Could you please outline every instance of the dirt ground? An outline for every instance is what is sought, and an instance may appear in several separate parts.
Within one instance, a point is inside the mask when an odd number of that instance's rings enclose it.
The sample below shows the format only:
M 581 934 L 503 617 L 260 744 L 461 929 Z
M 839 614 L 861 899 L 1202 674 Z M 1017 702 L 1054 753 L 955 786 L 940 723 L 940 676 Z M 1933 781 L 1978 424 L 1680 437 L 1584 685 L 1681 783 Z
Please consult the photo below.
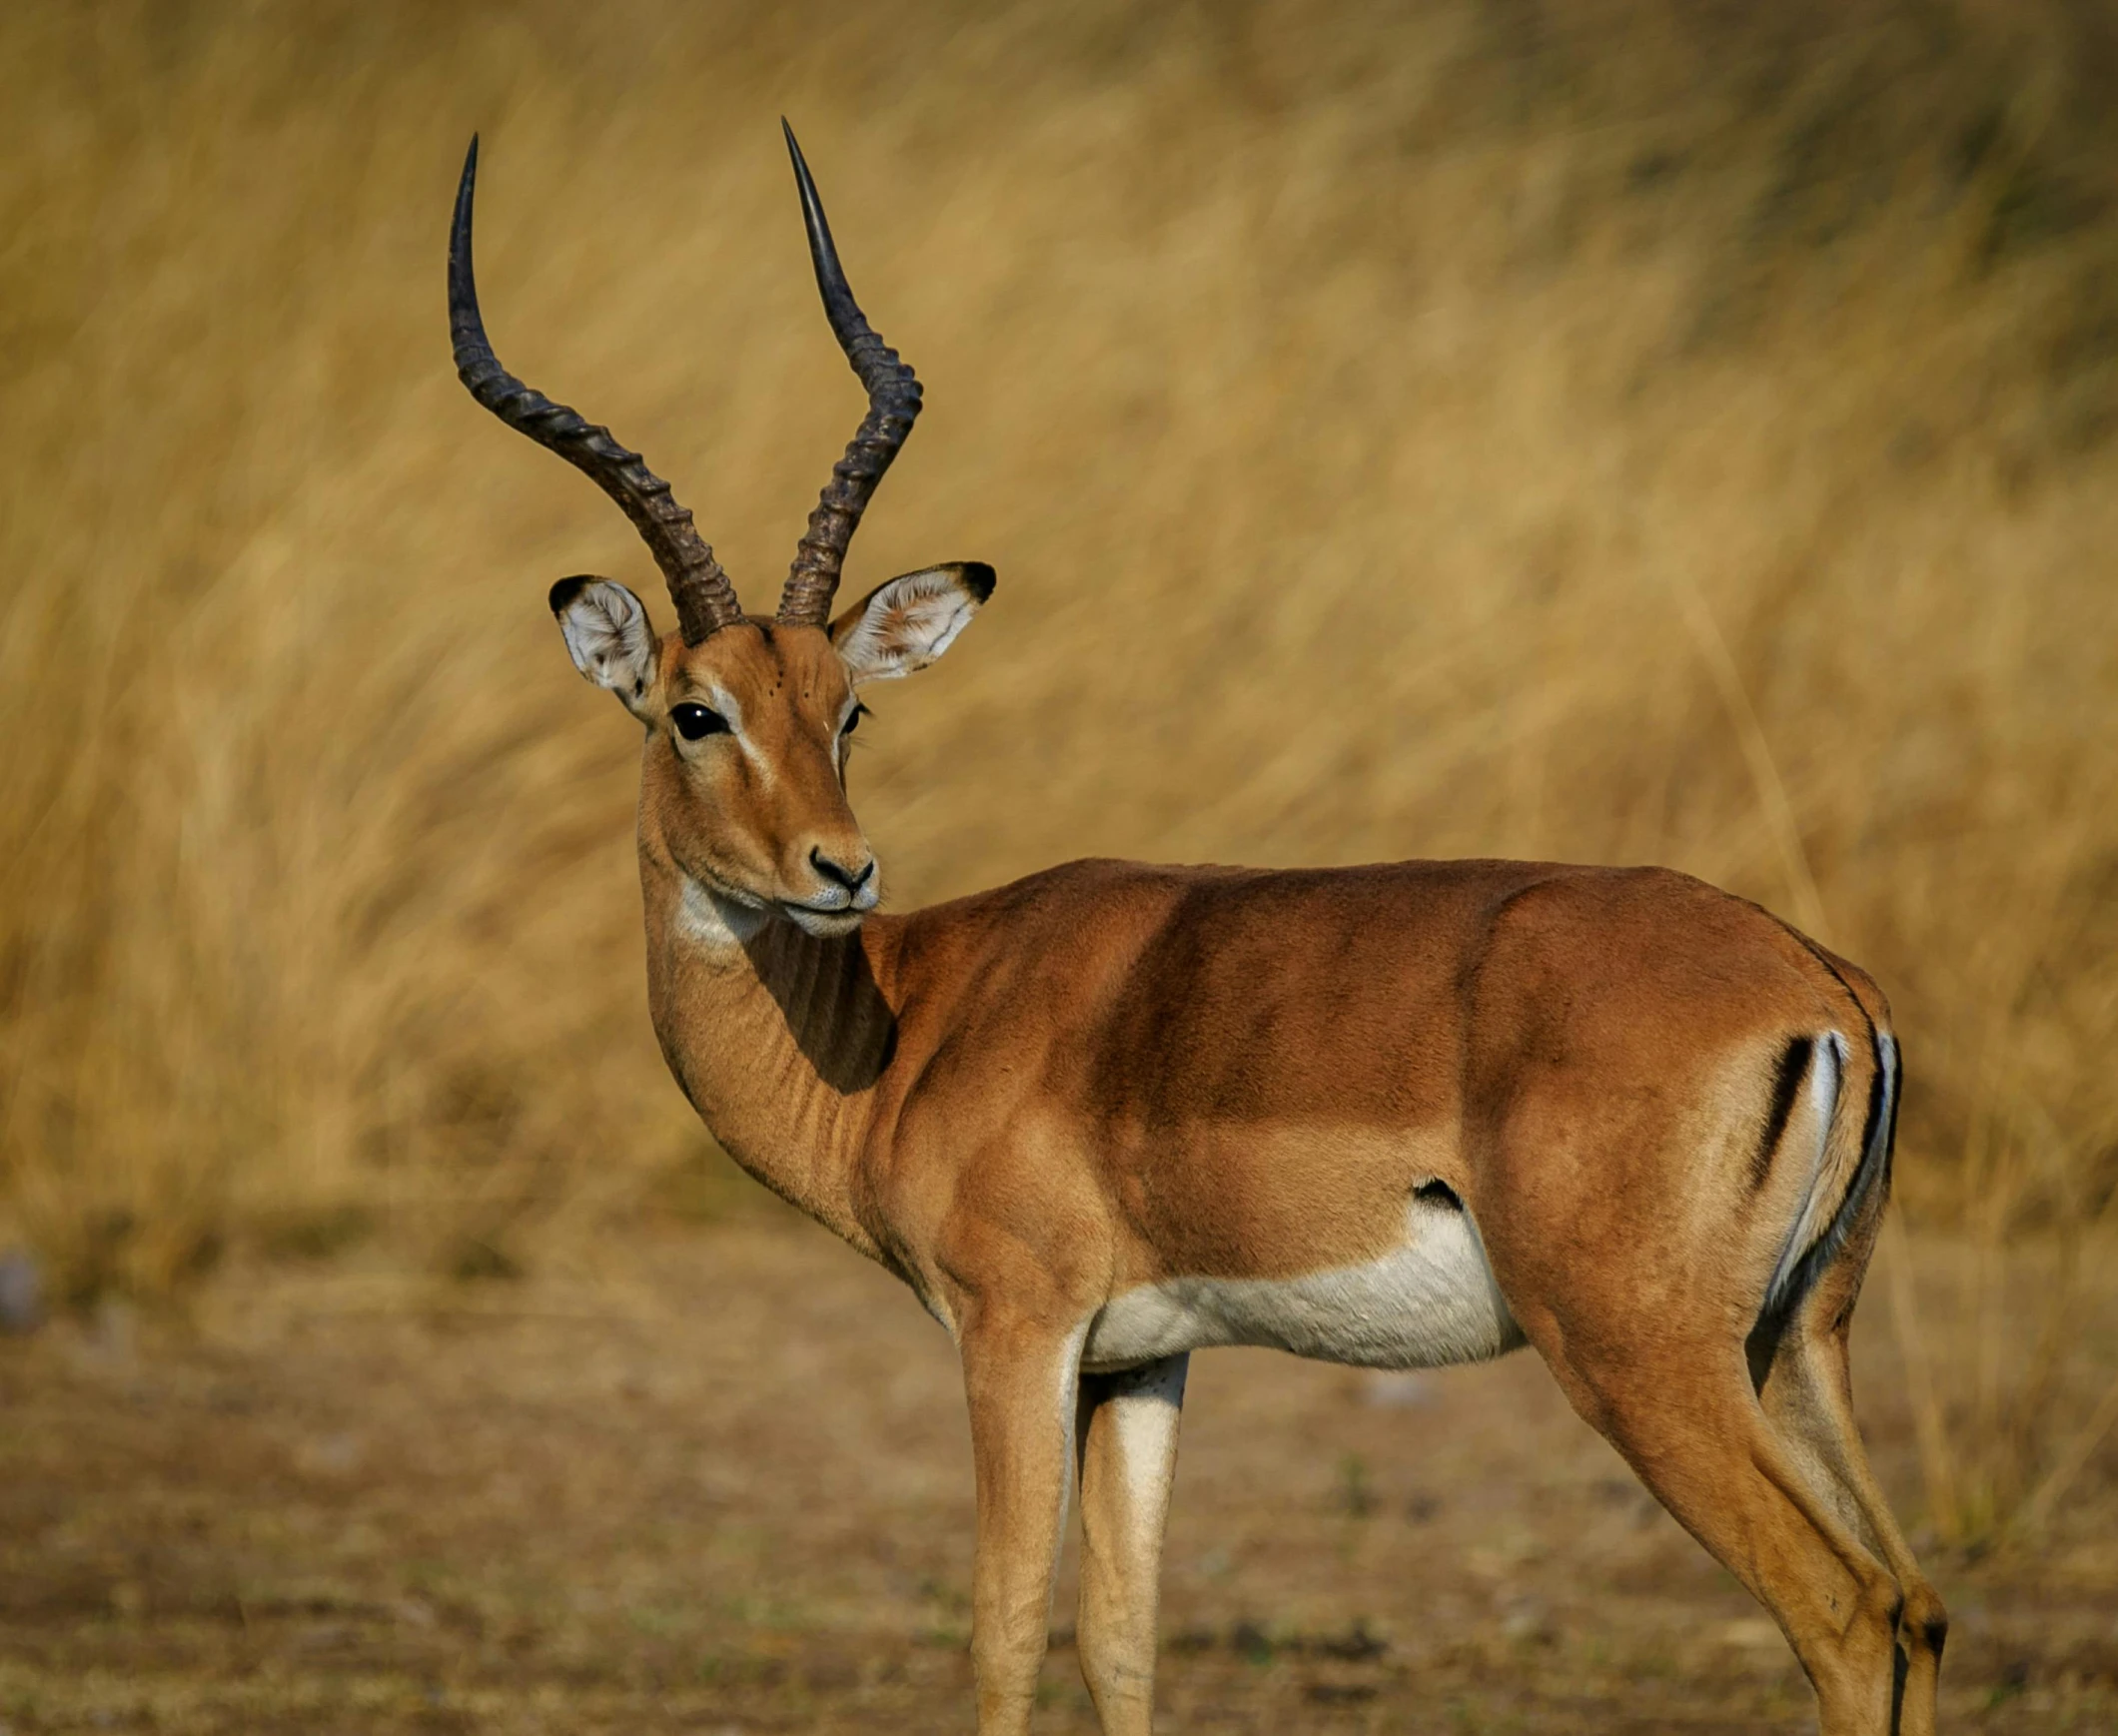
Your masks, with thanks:
M 969 1730 L 967 1608 L 972 1484 L 949 1343 L 893 1283 L 814 1231 L 775 1220 L 645 1240 L 611 1276 L 430 1289 L 342 1272 L 225 1279 L 182 1326 L 111 1311 L 0 1345 L 0 1723 L 10 1734 L 82 1730 L 193 1732 Z M 1166 1572 L 1162 1726 L 1183 1731 L 1796 1731 L 1812 1727 L 1811 1699 L 1777 1633 L 1571 1412 L 1534 1356 L 1432 1376 L 1375 1376 L 1254 1351 L 1196 1358 Z M 2049 1549 L 1931 1561 L 1956 1618 L 1944 1681 L 1949 1730 L 2050 1732 L 2118 1729 L 2118 1562 L 2107 1479 L 2088 1479 Z M 1916 1508 L 1911 1447 L 1877 1296 L 1861 1345 L 1871 1442 L 1901 1505 Z M 1070 1642 L 1071 1565 L 1055 1611 L 1043 1728 L 1094 1729 Z

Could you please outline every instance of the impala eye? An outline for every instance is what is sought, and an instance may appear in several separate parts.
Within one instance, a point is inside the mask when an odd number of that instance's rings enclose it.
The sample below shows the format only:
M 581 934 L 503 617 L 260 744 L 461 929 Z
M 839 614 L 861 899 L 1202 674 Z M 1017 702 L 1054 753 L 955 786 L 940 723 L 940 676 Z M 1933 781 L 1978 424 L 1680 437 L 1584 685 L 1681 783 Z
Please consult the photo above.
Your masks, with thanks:
M 840 739 L 848 738 L 853 734 L 863 716 L 868 715 L 868 708 L 863 704 L 856 704 L 840 731 Z
M 727 732 L 730 727 L 725 717 L 708 707 L 694 703 L 681 703 L 671 708 L 670 716 L 679 734 L 686 740 L 697 740 L 713 734 Z

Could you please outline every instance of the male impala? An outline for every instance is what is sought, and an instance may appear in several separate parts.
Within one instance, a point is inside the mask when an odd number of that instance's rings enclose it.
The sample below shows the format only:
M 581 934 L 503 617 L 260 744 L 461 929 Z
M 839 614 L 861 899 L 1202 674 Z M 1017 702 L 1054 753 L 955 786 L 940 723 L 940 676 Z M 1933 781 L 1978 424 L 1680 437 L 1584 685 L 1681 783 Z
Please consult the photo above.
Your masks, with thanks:
M 480 404 L 588 473 L 632 519 L 666 578 L 678 627 L 658 636 L 634 593 L 604 577 L 563 578 L 549 598 L 574 664 L 644 726 L 638 835 L 652 1019 L 670 1070 L 714 1137 L 754 1176 L 902 1279 L 953 1335 L 963 1366 L 978 1484 L 973 1643 L 981 1736 L 1027 1729 L 1071 1475 L 1078 1466 L 1085 1537 L 1078 1652 L 1105 1731 L 1150 1728 L 1159 1558 L 1189 1351 L 1240 1342 L 1373 1367 L 1439 1366 L 1535 1345 L 1581 1414 L 1611 1440 L 1670 1511 L 1773 1612 L 1816 1689 L 1826 1736 L 1931 1732 L 1945 1619 L 1869 1472 L 1850 1411 L 1846 1330 L 1887 1196 L 1899 1068 L 1884 999 L 1869 978 L 1757 908 L 1676 873 L 1476 860 L 1282 872 L 1083 861 L 910 915 L 879 915 L 880 869 L 845 796 L 845 752 L 863 686 L 934 662 L 993 593 L 991 567 L 952 562 L 897 577 L 830 617 L 847 541 L 921 406 L 914 372 L 871 330 L 848 290 L 809 172 L 787 136 L 826 315 L 870 405 L 807 525 L 774 617 L 751 616 L 667 486 L 607 434 L 509 376 L 486 340 L 473 278 L 474 141 L 454 211 L 449 299 L 457 370 Z

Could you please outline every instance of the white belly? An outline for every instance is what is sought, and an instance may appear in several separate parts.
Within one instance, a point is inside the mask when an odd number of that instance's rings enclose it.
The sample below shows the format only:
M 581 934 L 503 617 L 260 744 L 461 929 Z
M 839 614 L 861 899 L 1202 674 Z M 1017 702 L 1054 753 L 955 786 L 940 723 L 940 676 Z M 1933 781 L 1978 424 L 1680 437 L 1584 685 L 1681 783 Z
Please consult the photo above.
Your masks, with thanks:
M 1497 1286 L 1472 1217 L 1454 1206 L 1416 1200 L 1408 1211 L 1406 1240 L 1399 1248 L 1372 1262 L 1279 1280 L 1182 1278 L 1135 1289 L 1113 1299 L 1093 1317 L 1084 1348 L 1082 1367 L 1096 1371 L 1127 1366 L 1192 1349 L 1237 1344 L 1280 1348 L 1309 1358 L 1385 1368 L 1427 1367 L 1491 1358 L 1526 1342 Z

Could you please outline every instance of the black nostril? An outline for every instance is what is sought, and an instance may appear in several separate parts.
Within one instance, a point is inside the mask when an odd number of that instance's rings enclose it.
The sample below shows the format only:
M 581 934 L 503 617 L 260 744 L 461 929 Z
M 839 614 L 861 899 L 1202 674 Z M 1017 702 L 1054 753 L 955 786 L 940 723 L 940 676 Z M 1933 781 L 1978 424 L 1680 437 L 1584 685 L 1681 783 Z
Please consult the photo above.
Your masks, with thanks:
M 809 859 L 816 871 L 827 879 L 841 886 L 850 893 L 857 892 L 867 881 L 874 871 L 875 863 L 871 856 L 856 875 L 837 862 L 823 855 L 819 848 L 812 848 Z

